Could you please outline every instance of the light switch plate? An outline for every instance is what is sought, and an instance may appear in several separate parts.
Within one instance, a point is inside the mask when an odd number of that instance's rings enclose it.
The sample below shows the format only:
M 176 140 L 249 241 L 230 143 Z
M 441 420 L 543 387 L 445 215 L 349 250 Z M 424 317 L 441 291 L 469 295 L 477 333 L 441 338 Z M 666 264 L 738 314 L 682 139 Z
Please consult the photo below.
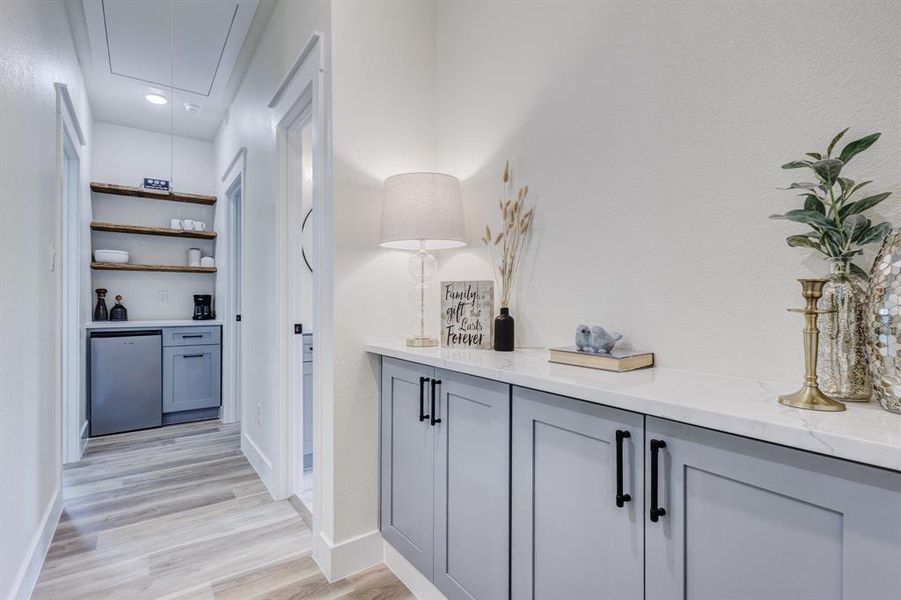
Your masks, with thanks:
M 158 290 L 157 294 L 158 300 L 159 303 L 163 304 L 167 304 L 168 302 L 168 290 Z

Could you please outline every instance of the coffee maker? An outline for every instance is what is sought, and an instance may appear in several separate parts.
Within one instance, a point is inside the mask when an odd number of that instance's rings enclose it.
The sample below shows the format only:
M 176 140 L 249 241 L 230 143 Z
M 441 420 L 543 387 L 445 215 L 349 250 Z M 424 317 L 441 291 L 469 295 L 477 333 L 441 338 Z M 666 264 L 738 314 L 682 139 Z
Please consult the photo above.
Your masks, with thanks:
M 210 320 L 215 319 L 215 313 L 212 306 L 212 295 L 208 294 L 193 294 L 194 302 L 194 309 L 193 320 Z

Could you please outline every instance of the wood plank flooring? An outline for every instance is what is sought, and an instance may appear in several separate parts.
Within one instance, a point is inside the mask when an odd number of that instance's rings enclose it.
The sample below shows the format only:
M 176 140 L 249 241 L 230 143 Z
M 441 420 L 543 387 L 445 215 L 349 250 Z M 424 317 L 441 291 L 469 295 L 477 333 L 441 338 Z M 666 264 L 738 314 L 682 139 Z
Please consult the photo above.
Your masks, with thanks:
M 208 421 L 92 439 L 81 461 L 64 469 L 65 508 L 33 595 L 34 600 L 123 599 L 211 600 L 296 599 L 398 600 L 415 598 L 385 566 L 381 565 L 334 583 L 328 583 L 311 557 L 311 532 L 288 501 L 274 501 L 240 451 L 240 427 Z

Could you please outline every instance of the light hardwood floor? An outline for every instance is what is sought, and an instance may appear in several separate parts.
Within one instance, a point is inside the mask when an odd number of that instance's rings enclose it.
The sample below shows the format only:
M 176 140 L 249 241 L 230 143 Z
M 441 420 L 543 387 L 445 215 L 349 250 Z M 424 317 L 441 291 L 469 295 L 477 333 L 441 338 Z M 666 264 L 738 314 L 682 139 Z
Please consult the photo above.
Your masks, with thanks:
M 64 470 L 65 508 L 32 598 L 37 599 L 72 600 L 167 598 L 183 600 L 216 599 L 346 599 L 395 600 L 415 598 L 383 565 L 330 584 L 311 558 L 311 531 L 287 501 L 274 501 L 241 453 L 239 426 L 209 421 L 91 439 L 82 460 Z

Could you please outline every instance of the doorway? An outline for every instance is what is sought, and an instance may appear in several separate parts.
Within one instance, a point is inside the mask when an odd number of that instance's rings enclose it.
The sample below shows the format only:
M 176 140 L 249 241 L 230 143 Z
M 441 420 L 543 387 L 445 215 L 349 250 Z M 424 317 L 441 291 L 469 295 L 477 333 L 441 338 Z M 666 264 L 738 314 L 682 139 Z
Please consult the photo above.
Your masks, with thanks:
M 224 422 L 240 422 L 243 409 L 243 351 L 242 328 L 243 296 L 243 202 L 243 182 L 244 176 L 242 171 L 234 179 L 226 191 L 228 240 L 228 295 L 231 357 L 229 361 L 230 368 L 230 401 L 223 409 Z
M 313 275 L 316 269 L 316 257 L 312 249 L 314 175 L 313 170 L 313 135 L 312 112 L 307 105 L 298 111 L 297 116 L 286 129 L 285 163 L 289 241 L 289 313 L 295 325 L 295 334 L 290 350 L 292 375 L 290 394 L 294 399 L 294 406 L 300 408 L 294 412 L 296 438 L 299 442 L 294 447 L 293 492 L 302 505 L 300 510 L 312 516 L 315 478 L 313 460 L 314 379 L 315 349 L 313 339 L 316 326 L 313 316 Z
M 60 381 L 62 444 L 62 463 L 79 461 L 87 439 L 87 407 L 82 374 L 84 367 L 83 355 L 84 339 L 82 325 L 82 297 L 80 238 L 80 216 L 81 162 L 80 149 L 84 141 L 66 86 L 57 82 L 59 153 L 58 157 L 60 229 L 58 261 L 55 248 L 51 253 L 51 270 L 58 263 L 60 267 L 59 283 L 60 289 L 60 330 L 61 334 L 60 353 L 61 374 Z

